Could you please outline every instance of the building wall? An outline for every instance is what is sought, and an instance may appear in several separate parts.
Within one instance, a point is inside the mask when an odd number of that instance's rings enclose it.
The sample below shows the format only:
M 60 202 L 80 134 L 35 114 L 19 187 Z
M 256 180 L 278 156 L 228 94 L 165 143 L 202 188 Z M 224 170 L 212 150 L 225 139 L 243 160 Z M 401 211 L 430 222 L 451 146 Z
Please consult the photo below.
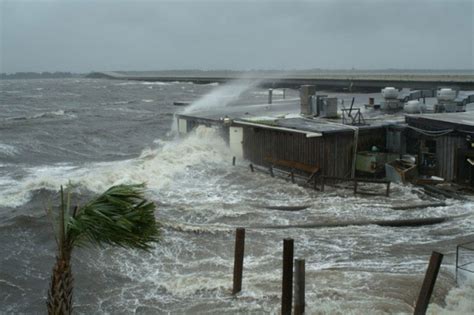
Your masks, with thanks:
M 436 139 L 436 155 L 438 163 L 438 175 L 443 178 L 449 181 L 454 181 L 456 178 L 457 163 L 457 159 L 456 155 L 459 148 L 466 148 L 466 142 L 465 137 L 455 136 L 444 136 Z
M 243 142 L 244 150 L 244 157 L 256 164 L 266 166 L 271 165 L 265 158 L 285 160 L 303 163 L 310 165 L 319 167 L 324 175 L 330 176 L 349 177 L 351 173 L 351 165 L 353 153 L 353 142 L 354 140 L 352 132 L 348 132 L 325 135 L 321 137 L 306 138 L 305 134 L 296 133 L 253 127 L 244 127 L 244 138 Z

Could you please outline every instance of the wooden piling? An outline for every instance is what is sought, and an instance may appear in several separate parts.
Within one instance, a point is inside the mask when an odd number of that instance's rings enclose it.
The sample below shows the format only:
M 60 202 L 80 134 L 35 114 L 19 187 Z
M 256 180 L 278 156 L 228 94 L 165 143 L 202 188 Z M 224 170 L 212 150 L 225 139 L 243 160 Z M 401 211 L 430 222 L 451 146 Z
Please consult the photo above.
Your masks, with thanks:
M 436 281 L 443 258 L 443 254 L 433 251 L 430 260 L 420 292 L 415 308 L 414 313 L 416 315 L 422 315 L 426 314 L 428 306 Z
M 390 182 L 387 183 L 386 193 L 386 197 L 389 197 L 390 193 Z
M 354 179 L 354 195 L 357 194 L 357 188 L 358 184 L 357 180 Z
M 295 275 L 294 298 L 294 315 L 304 314 L 305 310 L 305 259 L 295 259 Z
M 292 305 L 292 300 L 293 268 L 294 246 L 293 239 L 283 239 L 283 263 L 282 286 L 281 315 L 291 315 Z
M 325 177 L 323 174 L 321 177 L 321 192 L 324 192 L 325 186 Z
M 232 160 L 232 165 L 235 166 L 236 161 L 236 157 L 234 156 Z
M 269 168 L 269 170 L 271 177 L 274 177 L 273 167 L 272 164 Z
M 235 243 L 234 264 L 233 283 L 233 287 L 232 294 L 235 294 L 241 291 L 242 285 L 243 264 L 244 258 L 245 234 L 245 228 L 237 228 L 236 231 Z
M 272 104 L 272 95 L 273 89 L 269 89 L 268 92 L 268 104 Z
M 285 88 L 281 89 L 283 90 L 282 98 L 285 99 L 286 97 L 286 89 Z
M 250 169 L 252 173 L 254 172 L 254 168 L 253 164 L 249 164 Z
M 292 169 L 290 174 L 292 183 L 295 183 L 294 172 Z

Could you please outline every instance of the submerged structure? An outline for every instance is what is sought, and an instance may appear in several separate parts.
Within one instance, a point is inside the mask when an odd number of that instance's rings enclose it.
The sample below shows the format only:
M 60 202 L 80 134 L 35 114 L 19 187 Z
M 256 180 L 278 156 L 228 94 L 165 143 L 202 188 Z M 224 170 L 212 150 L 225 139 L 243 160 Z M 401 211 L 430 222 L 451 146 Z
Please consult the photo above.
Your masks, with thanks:
M 410 181 L 428 183 L 447 181 L 474 187 L 474 112 L 458 112 L 465 109 L 467 104 L 474 101 L 474 94 L 444 89 L 438 90 L 402 91 L 389 87 L 382 90 L 383 101 L 376 105 L 372 97 L 365 106 L 351 102 L 350 106 L 341 100 L 317 92 L 315 86 L 303 85 L 300 89 L 300 98 L 291 100 L 282 99 L 264 104 L 230 106 L 219 109 L 177 115 L 179 133 L 187 133 L 198 125 L 219 126 L 222 136 L 228 143 L 235 157 L 268 168 L 277 167 L 305 177 L 310 181 L 322 176 L 344 179 L 365 178 L 384 178 L 390 181 Z M 428 113 L 426 104 L 427 100 L 434 103 Z M 453 106 L 446 106 L 447 102 Z

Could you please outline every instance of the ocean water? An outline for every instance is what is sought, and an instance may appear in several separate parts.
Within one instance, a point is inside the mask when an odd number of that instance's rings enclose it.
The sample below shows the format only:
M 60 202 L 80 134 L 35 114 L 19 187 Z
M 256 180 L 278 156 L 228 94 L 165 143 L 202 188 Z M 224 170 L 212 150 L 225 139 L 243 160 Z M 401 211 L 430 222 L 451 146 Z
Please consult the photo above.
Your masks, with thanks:
M 250 173 L 244 160 L 231 167 L 232 154 L 213 128 L 199 127 L 184 138 L 176 137 L 172 129 L 174 114 L 185 109 L 172 105 L 173 101 L 190 101 L 195 103 L 194 108 L 211 107 L 237 100 L 249 103 L 266 102 L 267 92 L 252 85 L 235 89 L 215 84 L 201 85 L 186 83 L 141 82 L 88 79 L 0 81 L 0 267 L 0 313 L 43 313 L 50 274 L 54 262 L 55 244 L 52 230 L 44 209 L 48 204 L 57 204 L 60 184 L 70 187 L 78 204 L 117 183 L 147 183 L 147 196 L 158 204 L 156 216 L 163 226 L 163 240 L 150 253 L 114 248 L 78 248 L 73 255 L 73 269 L 75 280 L 74 300 L 77 313 L 86 314 L 240 314 L 278 314 L 280 308 L 282 239 L 290 237 L 295 240 L 295 256 L 306 259 L 307 314 L 373 314 L 412 313 L 431 251 L 435 250 L 446 254 L 429 310 L 431 314 L 465 314 L 474 312 L 473 296 L 474 286 L 469 278 L 457 285 L 454 280 L 455 250 L 457 244 L 474 239 L 474 202 L 447 200 L 445 207 L 408 211 L 393 211 L 390 206 L 429 200 L 417 187 L 394 185 L 390 198 L 353 196 L 350 190 L 333 189 L 320 193 L 262 173 Z M 432 217 L 430 216 L 464 215 L 439 225 L 411 228 L 394 228 L 369 225 L 313 229 L 262 229 L 257 226 L 340 221 Z M 247 227 L 243 290 L 235 297 L 231 296 L 233 259 L 234 229 L 240 226 Z M 296 212 L 268 210 L 265 206 L 308 205 L 307 209 Z M 287 97 L 298 96 L 298 91 L 287 90 Z M 282 95 L 276 90 L 274 100 Z

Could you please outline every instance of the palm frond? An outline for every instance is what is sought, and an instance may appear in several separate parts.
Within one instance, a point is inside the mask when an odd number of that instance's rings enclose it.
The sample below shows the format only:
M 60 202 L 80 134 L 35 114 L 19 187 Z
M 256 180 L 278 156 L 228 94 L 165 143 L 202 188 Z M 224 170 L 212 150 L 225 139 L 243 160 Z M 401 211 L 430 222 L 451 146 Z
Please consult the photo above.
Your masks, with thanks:
M 136 248 L 147 250 L 152 248 L 151 243 L 158 242 L 159 238 L 159 226 L 154 217 L 155 204 L 145 199 L 143 193 L 144 185 L 118 185 L 110 188 L 101 195 L 78 209 L 76 214 L 70 217 L 67 228 L 68 238 L 71 244 L 76 245 L 80 245 L 90 242 L 99 245 L 109 244 L 129 248 Z

